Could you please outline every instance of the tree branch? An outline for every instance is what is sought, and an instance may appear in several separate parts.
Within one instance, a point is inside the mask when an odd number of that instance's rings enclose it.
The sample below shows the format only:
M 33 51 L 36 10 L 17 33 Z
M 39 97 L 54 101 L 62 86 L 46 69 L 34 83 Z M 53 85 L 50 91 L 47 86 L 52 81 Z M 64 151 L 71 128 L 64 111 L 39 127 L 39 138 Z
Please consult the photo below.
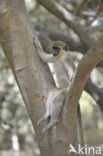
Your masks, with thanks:
M 68 43 L 69 48 L 71 51 L 75 51 L 75 50 L 80 52 L 85 53 L 87 49 L 87 47 L 84 47 L 79 41 L 75 41 L 73 38 L 66 34 L 62 32 L 52 30 L 47 27 L 43 24 L 41 23 L 35 23 L 37 22 L 33 23 L 35 29 L 38 31 L 44 33 L 42 32 L 48 33 L 46 34 L 50 37 L 49 38 L 55 41 L 56 40 L 60 40 L 66 43 L 67 45 Z
M 40 35 L 38 36 L 40 40 L 41 35 L 43 38 L 43 39 L 47 41 L 47 40 L 51 40 L 50 39 L 55 41 L 56 40 L 60 40 L 66 43 L 71 51 L 75 51 L 80 52 L 83 54 L 85 54 L 87 49 L 87 47 L 85 47 L 79 42 L 77 42 L 71 38 L 71 37 L 67 35 L 62 32 L 58 32 L 50 29 L 44 25 L 40 23 L 33 23 L 36 30 L 39 31 L 40 31 Z M 103 67 L 103 60 L 99 62 L 96 67 L 98 67 L 102 69 Z M 43 44 L 43 47 L 45 52 L 47 48 L 50 52 L 52 50 L 49 50 L 48 44 L 44 44 L 46 45 Z M 41 40 L 40 41 L 41 43 Z
M 89 77 L 90 74 L 93 69 L 100 60 L 103 59 L 103 34 L 100 39 L 96 42 L 95 46 L 93 47 L 89 50 L 88 51 L 80 62 L 78 66 L 73 80 L 72 81 L 72 82 L 67 95 L 64 108 L 63 121 L 65 129 L 67 129 L 66 133 L 68 133 L 68 136 L 72 136 L 70 137 L 69 138 L 69 143 L 72 143 L 73 130 L 75 123 L 76 116 L 77 112 L 78 101 L 79 101 L 81 95 L 84 88 L 85 83 Z
M 44 24 L 38 23 L 40 24 L 36 23 L 35 26 L 36 30 L 40 31 L 40 34 L 38 36 L 42 46 L 43 46 L 44 51 L 51 53 L 50 45 L 49 44 L 45 44 L 43 43 L 42 45 L 41 39 L 42 36 L 43 39 L 42 40 L 45 40 L 47 43 L 47 41 L 50 42 L 51 45 L 52 40 L 60 40 L 68 44 L 69 49 L 72 51 L 72 50 L 76 50 L 77 53 L 78 51 L 82 53 L 83 54 L 87 53 L 86 52 L 87 47 L 85 47 L 80 43 L 73 40 L 71 39 L 73 38 L 67 37 L 69 36 L 61 32 L 58 32 L 51 30 L 43 25 Z M 96 67 L 99 68 L 101 68 L 102 70 L 103 66 L 103 60 L 99 62 Z
M 101 0 L 101 2 L 98 9 L 97 10 L 97 11 L 93 19 L 94 20 L 92 20 L 87 24 L 90 25 L 99 17 L 103 10 L 103 2 Z
M 103 88 L 99 88 L 89 79 L 88 79 L 84 88 L 85 90 L 86 91 L 90 94 L 98 105 L 102 113 L 103 113 Z
M 0 3 L 0 34 L 0 43 L 12 70 L 20 90 L 27 109 L 29 113 L 32 122 L 35 129 L 36 137 L 40 149 L 43 156 L 48 155 L 53 155 L 52 140 L 48 139 L 48 135 L 52 136 L 50 131 L 45 134 L 46 135 L 41 135 L 41 128 L 37 126 L 37 122 L 44 113 L 45 111 L 45 102 L 47 97 L 50 90 L 54 88 L 54 82 L 50 71 L 48 66 L 41 61 L 37 53 L 37 51 L 33 44 L 33 36 L 35 35 L 34 30 L 31 24 L 27 14 L 25 5 L 24 0 L 12 0 L 8 1 L 4 0 L 1 0 Z M 48 148 L 50 149 L 51 148 L 52 150 L 48 150 Z
M 79 15 L 82 10 L 84 5 L 85 5 L 86 2 L 87 4 L 87 0 L 83 0 L 80 4 L 75 13 L 77 15 Z
M 91 26 L 93 27 L 89 27 L 88 30 L 89 32 L 93 32 L 98 31 L 103 32 L 103 26 Z
M 79 37 L 82 43 L 89 48 L 91 47 L 91 46 L 94 41 L 94 40 L 86 30 L 84 26 L 79 23 L 77 17 L 73 15 L 64 8 L 59 4 L 57 3 L 53 0 L 47 1 L 49 0 L 36 0 L 50 12 L 63 21 L 64 21 L 64 23 L 74 31 Z

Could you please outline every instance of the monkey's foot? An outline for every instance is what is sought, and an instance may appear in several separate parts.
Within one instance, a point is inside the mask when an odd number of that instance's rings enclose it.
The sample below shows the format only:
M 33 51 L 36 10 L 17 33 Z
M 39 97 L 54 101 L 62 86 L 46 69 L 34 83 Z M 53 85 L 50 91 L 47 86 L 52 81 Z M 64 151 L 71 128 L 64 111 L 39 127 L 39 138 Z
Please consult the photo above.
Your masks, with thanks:
M 43 120 L 44 122 L 44 118 L 41 118 L 37 123 L 37 125 L 38 127 Z
M 37 126 L 39 126 L 41 122 L 45 121 L 48 117 L 44 117 L 46 116 L 42 117 L 37 123 Z
M 51 121 L 50 121 L 48 125 L 46 127 L 45 125 L 45 129 L 44 127 L 41 133 L 43 134 L 46 130 L 47 130 L 53 126 L 54 126 L 57 121 L 58 123 L 58 120 L 56 119 Z
M 49 111 L 48 113 L 47 111 L 46 114 L 37 122 L 37 126 L 39 126 L 41 122 L 45 121 L 50 115 Z

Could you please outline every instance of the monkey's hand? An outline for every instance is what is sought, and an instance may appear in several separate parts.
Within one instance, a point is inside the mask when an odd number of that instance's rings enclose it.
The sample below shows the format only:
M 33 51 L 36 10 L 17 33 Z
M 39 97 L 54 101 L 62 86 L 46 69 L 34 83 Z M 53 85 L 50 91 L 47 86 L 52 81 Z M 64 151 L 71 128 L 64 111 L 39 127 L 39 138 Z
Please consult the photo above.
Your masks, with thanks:
M 42 61 L 46 63 L 50 63 L 55 61 L 55 56 L 54 58 L 53 54 L 48 54 L 45 52 L 43 50 L 41 46 L 37 36 L 34 36 L 33 39 L 33 43 L 36 48 L 40 58 L 42 59 Z
M 37 36 L 35 35 L 33 38 L 33 43 L 37 50 L 38 52 L 38 50 L 41 51 L 42 51 L 42 48 L 40 44 Z

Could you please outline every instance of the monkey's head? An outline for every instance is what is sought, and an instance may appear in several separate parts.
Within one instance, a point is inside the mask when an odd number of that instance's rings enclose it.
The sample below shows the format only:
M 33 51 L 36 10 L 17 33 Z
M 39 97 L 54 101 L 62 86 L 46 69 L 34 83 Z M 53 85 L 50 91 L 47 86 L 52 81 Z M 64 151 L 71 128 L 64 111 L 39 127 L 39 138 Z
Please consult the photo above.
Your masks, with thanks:
M 58 58 L 59 58 L 68 51 L 68 47 L 64 42 L 60 41 L 55 41 L 53 44 L 53 55 Z

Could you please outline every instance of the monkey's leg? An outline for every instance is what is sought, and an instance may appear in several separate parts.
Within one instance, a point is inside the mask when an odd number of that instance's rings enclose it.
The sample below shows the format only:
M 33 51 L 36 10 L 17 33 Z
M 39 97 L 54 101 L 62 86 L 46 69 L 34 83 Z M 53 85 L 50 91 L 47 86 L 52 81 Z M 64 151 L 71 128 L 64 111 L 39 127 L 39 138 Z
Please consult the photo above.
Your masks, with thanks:
M 52 103 L 48 102 L 49 101 L 49 97 L 48 96 L 47 104 L 46 103 L 47 107 L 46 110 L 47 108 L 46 112 L 42 118 L 38 121 L 37 126 L 39 126 L 41 122 L 45 121 L 51 114 L 51 110 L 50 112 L 51 108 L 51 104 Z
M 45 127 L 42 131 L 43 134 L 45 131 L 53 126 L 54 126 L 54 124 L 58 121 L 58 117 L 64 102 L 65 98 L 65 91 L 62 91 L 61 93 L 60 89 L 56 91 L 56 96 L 52 104 L 51 105 L 51 119 L 48 125 L 46 126 Z
M 51 105 L 53 102 L 55 94 L 54 93 L 56 89 L 52 89 L 54 90 L 51 90 L 48 96 L 46 104 L 46 112 L 42 118 L 38 121 L 37 126 L 39 126 L 41 122 L 45 121 L 50 115 L 51 117 Z

